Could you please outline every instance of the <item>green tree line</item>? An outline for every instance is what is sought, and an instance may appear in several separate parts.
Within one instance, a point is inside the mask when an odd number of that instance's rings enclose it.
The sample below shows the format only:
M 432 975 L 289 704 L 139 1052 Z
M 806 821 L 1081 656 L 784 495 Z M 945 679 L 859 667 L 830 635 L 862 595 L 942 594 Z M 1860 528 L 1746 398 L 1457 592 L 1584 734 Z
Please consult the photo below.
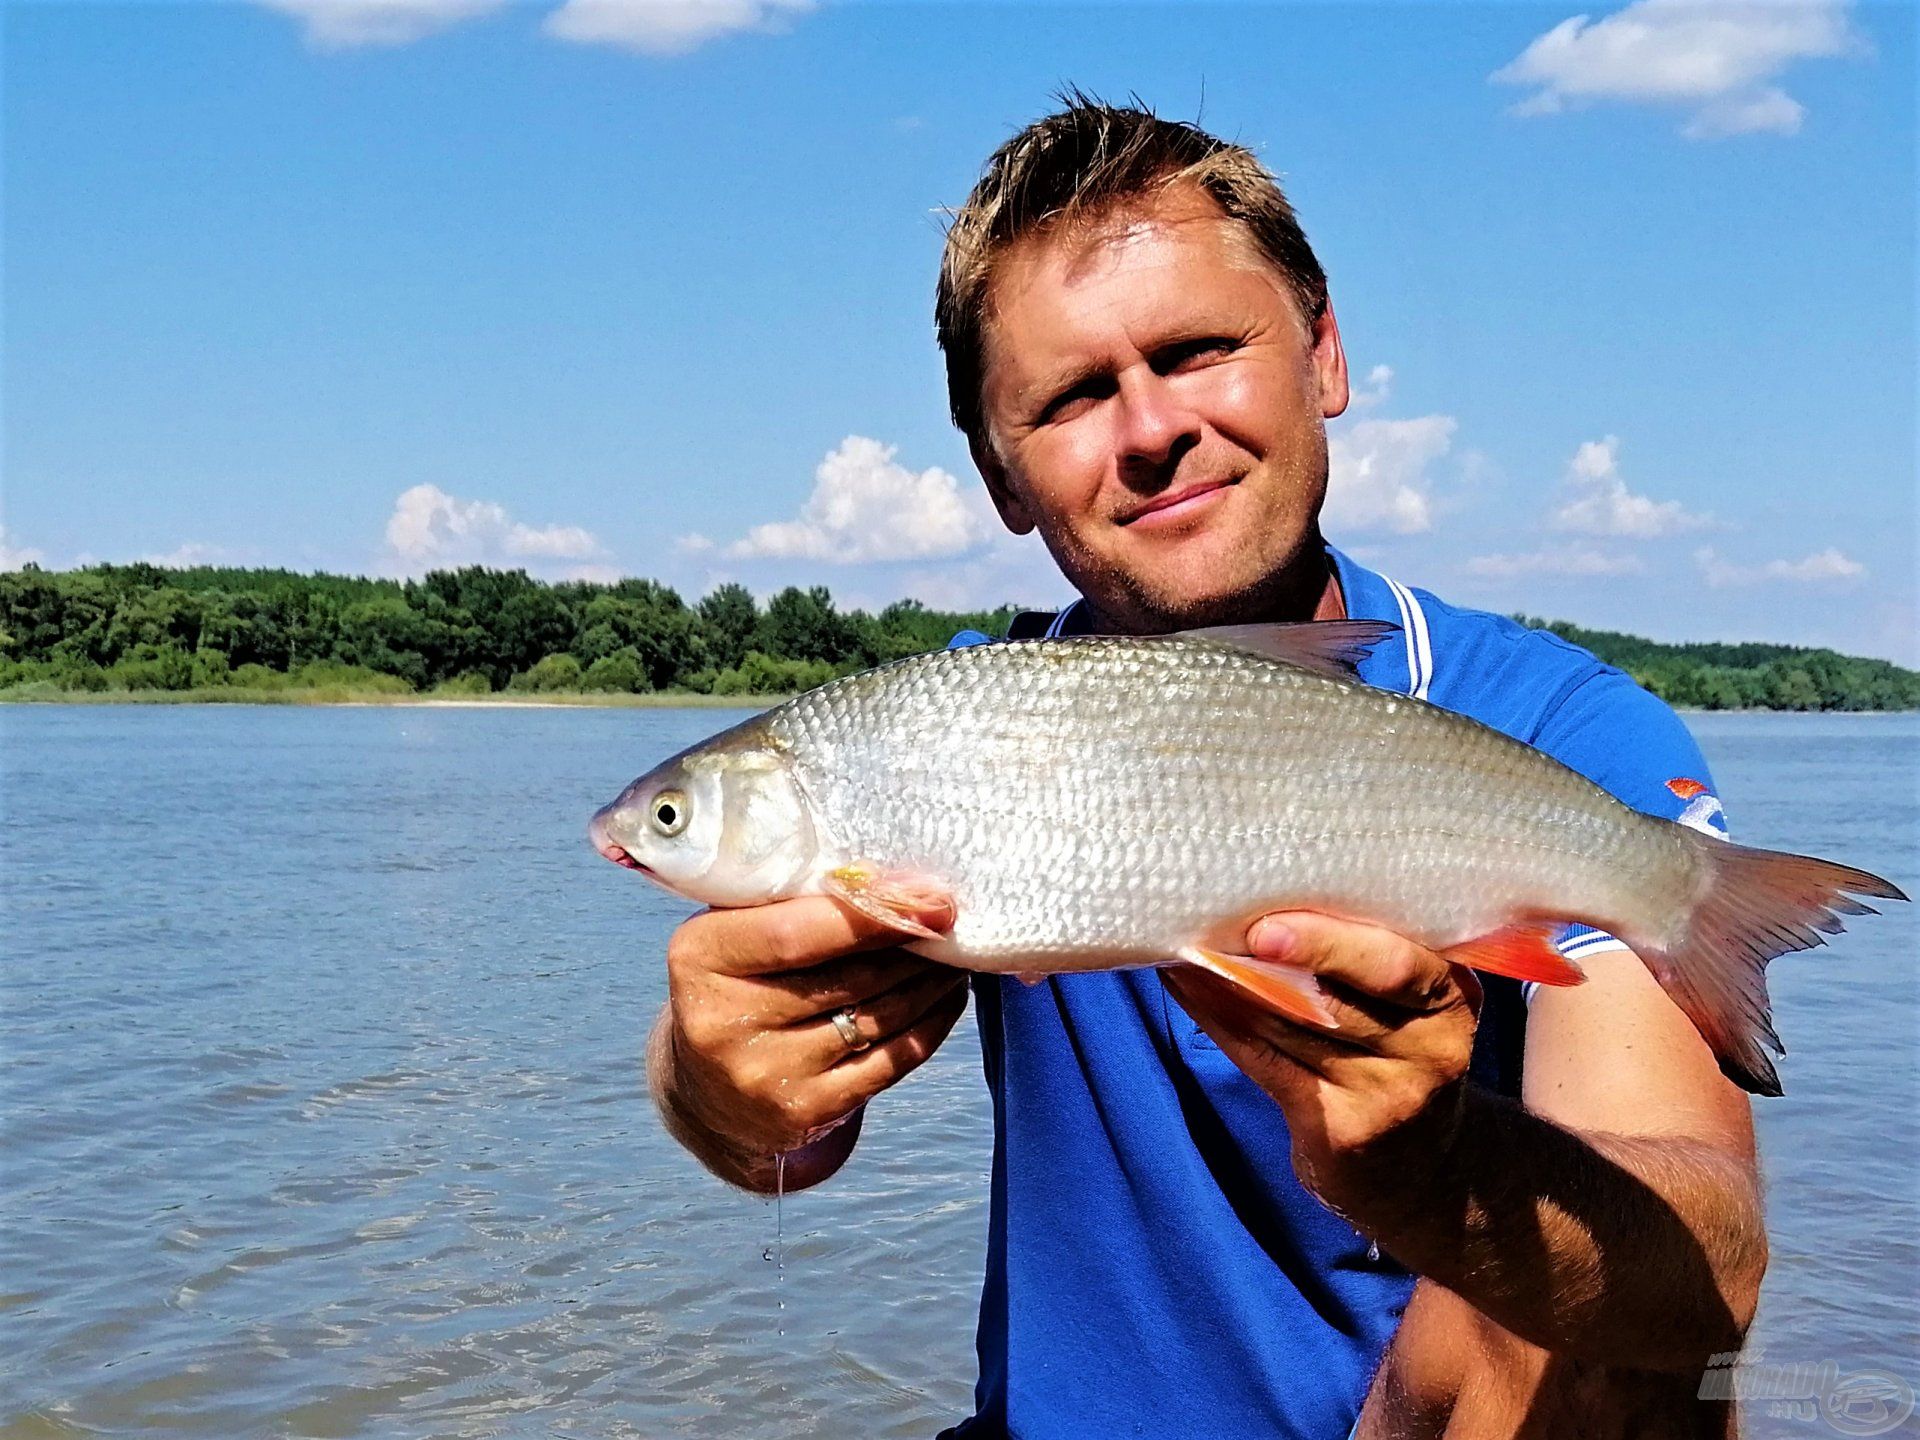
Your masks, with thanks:
M 1638 682 L 1674 706 L 1704 709 L 1843 710 L 1907 710 L 1920 708 L 1920 673 L 1881 660 L 1842 655 L 1831 650 L 1761 643 L 1663 643 L 1624 633 L 1588 629 L 1564 621 L 1518 616 L 1523 624 L 1552 631 L 1633 676 Z
M 836 609 L 827 588 L 787 588 L 761 606 L 742 585 L 725 584 L 690 606 L 673 589 L 649 580 L 545 583 L 523 572 L 470 567 L 407 581 L 221 567 L 174 569 L 132 563 L 49 573 L 32 565 L 0 575 L 0 689 L 91 691 L 322 688 L 392 693 L 607 692 L 776 693 L 811 687 L 840 674 L 941 646 L 960 628 L 1003 631 L 1013 609 L 951 614 L 903 600 L 874 614 Z
M 867 666 L 943 646 L 961 628 L 1002 634 L 1014 609 L 949 613 L 904 600 L 875 613 L 838 610 L 827 589 L 789 587 L 762 605 L 740 584 L 722 585 L 693 605 L 654 580 L 546 583 L 521 572 L 469 567 L 406 581 L 225 567 L 170 569 L 135 563 L 52 572 L 32 566 L 0 574 L 0 694 L 29 695 L 78 691 L 327 689 L 370 693 L 621 692 L 679 691 L 723 696 L 794 691 Z M 1525 624 L 1551 629 L 1627 671 L 1673 704 L 1705 708 L 1920 709 L 1920 675 L 1882 661 L 1775 645 L 1672 644 L 1521 617 Z

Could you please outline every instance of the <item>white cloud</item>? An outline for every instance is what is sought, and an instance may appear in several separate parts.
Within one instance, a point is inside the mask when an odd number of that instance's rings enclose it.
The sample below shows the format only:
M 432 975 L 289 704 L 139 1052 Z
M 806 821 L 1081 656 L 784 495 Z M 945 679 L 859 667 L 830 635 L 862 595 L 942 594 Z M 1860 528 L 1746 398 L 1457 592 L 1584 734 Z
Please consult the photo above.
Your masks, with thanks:
M 162 568 L 183 569 L 221 564 L 228 558 L 228 552 L 221 547 L 201 542 L 189 541 L 164 554 L 148 554 L 141 557 L 144 562 Z
M 1708 585 L 1715 588 L 1768 583 L 1811 584 L 1852 581 L 1865 574 L 1866 567 L 1833 547 L 1807 554 L 1799 560 L 1774 559 L 1761 564 L 1744 566 L 1725 560 L 1713 548 L 1702 548 L 1694 552 L 1694 559 Z
M 591 532 L 576 526 L 533 527 L 517 521 L 497 502 L 456 498 L 430 484 L 418 484 L 399 495 L 384 532 L 390 554 L 406 570 L 472 564 L 493 564 L 533 561 L 591 561 L 604 555 L 603 547 Z
M 303 21 L 307 43 L 317 49 L 340 49 L 364 46 L 394 46 L 408 44 L 503 7 L 506 0 L 256 0 L 260 4 Z
M 41 564 L 44 559 L 43 551 L 35 548 L 15 546 L 9 543 L 5 525 L 0 524 L 0 572 L 16 570 L 28 564 Z
M 617 565 L 601 563 L 582 563 L 560 567 L 555 577 L 562 580 L 591 582 L 608 585 L 614 584 L 625 578 L 627 572 Z
M 1519 553 L 1497 553 L 1474 556 L 1466 560 L 1465 569 L 1469 574 L 1486 579 L 1508 579 L 1538 574 L 1579 577 L 1606 577 L 1641 573 L 1646 568 L 1640 558 L 1629 555 L 1612 555 L 1580 549 L 1560 549 L 1544 547 L 1535 551 Z
M 1682 134 L 1688 139 L 1718 139 L 1740 134 L 1768 132 L 1789 135 L 1797 133 L 1805 114 L 1805 108 L 1775 86 L 1753 94 L 1732 98 L 1702 107 L 1682 128 Z
M 687 53 L 708 41 L 733 32 L 776 30 L 788 18 L 811 11 L 814 0 L 567 0 L 544 20 L 543 30 L 552 37 L 576 43 L 608 45 L 642 54 L 669 56 Z
M 1564 486 L 1570 495 L 1548 518 L 1555 530 L 1595 536 L 1658 538 L 1711 523 L 1709 517 L 1686 511 L 1679 501 L 1657 501 L 1630 491 L 1617 470 L 1618 437 L 1610 436 L 1581 444 L 1570 462 Z
M 992 539 L 983 551 L 955 560 L 878 572 L 863 592 L 850 591 L 848 604 L 876 611 L 897 598 L 917 599 L 932 608 L 956 610 L 989 609 L 1010 603 L 1027 608 L 1058 609 L 1076 596 L 1036 536 L 1015 537 L 1003 531 Z
M 1355 386 L 1350 393 L 1349 408 L 1356 411 L 1370 409 L 1384 402 L 1390 397 L 1394 371 L 1389 365 L 1377 364 L 1370 369 L 1361 386 Z
M 1398 534 L 1420 533 L 1432 529 L 1433 507 L 1428 467 L 1449 451 L 1457 423 L 1452 417 L 1437 415 L 1401 420 L 1363 420 L 1329 437 L 1329 484 L 1326 513 L 1330 528 L 1337 532 L 1385 530 Z
M 815 472 L 815 486 L 796 519 L 758 525 L 726 549 L 735 558 L 795 558 L 850 564 L 950 557 L 978 547 L 992 532 L 984 503 L 969 486 L 965 494 L 955 477 L 937 466 L 916 473 L 893 461 L 897 448 L 866 437 L 851 434 L 821 461 Z
M 1805 108 L 1772 82 L 1794 62 L 1858 53 L 1864 46 L 1847 19 L 1848 0 L 1640 0 L 1596 21 L 1586 14 L 1567 19 L 1532 41 L 1521 55 L 1490 77 L 1497 83 L 1536 87 L 1514 110 L 1521 115 L 1553 114 L 1594 101 L 1616 101 L 1683 106 L 1693 112 L 1682 130 L 1691 139 L 1759 132 L 1791 134 L 1799 130 Z
M 1077 597 L 1035 535 L 1016 537 L 1002 530 L 981 548 L 955 558 L 877 566 L 847 571 L 833 579 L 831 587 L 836 607 L 844 612 L 859 608 L 873 614 L 898 600 L 916 600 L 933 609 L 951 610 L 993 609 L 1007 603 L 1030 609 L 1058 609 Z M 680 581 L 683 595 L 704 595 L 723 583 L 743 583 L 763 603 L 794 577 L 758 564 L 736 564 L 724 560 Z M 818 578 L 800 577 L 799 583 L 814 583 Z

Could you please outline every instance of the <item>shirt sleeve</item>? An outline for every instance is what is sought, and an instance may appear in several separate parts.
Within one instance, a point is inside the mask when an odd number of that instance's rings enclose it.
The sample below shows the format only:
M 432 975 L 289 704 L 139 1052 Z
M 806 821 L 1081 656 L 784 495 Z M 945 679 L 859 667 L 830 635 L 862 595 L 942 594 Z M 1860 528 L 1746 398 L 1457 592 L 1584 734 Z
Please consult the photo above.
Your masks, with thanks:
M 1621 671 L 1603 666 L 1575 685 L 1545 718 L 1533 740 L 1534 746 L 1597 784 L 1633 809 L 1686 825 L 1725 840 L 1727 822 L 1709 770 L 1696 742 L 1676 712 Z M 1570 925 L 1557 942 L 1562 953 L 1575 960 L 1629 948 L 1610 934 L 1585 925 Z M 1533 986 L 1524 991 L 1530 1000 Z

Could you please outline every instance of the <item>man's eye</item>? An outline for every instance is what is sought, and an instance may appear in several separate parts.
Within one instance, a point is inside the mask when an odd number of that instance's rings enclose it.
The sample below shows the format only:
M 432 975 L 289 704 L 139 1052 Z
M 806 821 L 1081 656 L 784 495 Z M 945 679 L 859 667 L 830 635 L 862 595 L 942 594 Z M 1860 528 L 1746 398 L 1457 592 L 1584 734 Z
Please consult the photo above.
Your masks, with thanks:
M 1197 338 L 1165 347 L 1153 357 L 1157 373 L 1167 374 L 1197 363 L 1227 354 L 1238 348 L 1238 343 L 1228 337 L 1215 336 Z
M 1114 389 L 1109 381 L 1089 380 L 1061 392 L 1046 403 L 1037 418 L 1037 424 L 1045 424 L 1072 418 Z

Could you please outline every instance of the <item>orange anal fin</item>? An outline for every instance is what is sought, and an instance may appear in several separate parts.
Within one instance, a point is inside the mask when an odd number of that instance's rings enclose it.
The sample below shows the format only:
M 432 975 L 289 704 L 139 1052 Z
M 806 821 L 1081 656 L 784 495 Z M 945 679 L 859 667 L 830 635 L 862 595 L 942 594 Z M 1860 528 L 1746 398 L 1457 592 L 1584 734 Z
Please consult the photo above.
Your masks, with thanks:
M 1290 1020 L 1321 1029 L 1339 1029 L 1339 1022 L 1327 1005 L 1326 997 L 1313 974 L 1306 969 L 1241 955 L 1230 955 L 1191 945 L 1177 952 L 1180 960 L 1211 972 L 1246 991 L 1267 1009 Z
M 1580 966 L 1558 950 L 1553 941 L 1562 927 L 1559 922 L 1530 922 L 1508 926 L 1443 950 L 1439 954 L 1452 963 L 1488 973 L 1549 985 L 1566 986 L 1582 983 L 1586 977 Z
M 903 871 L 888 871 L 868 862 L 853 862 L 826 874 L 823 883 L 826 893 L 857 912 L 889 928 L 923 939 L 941 939 L 942 931 L 928 926 L 920 917 L 932 911 L 946 910 L 951 916 L 954 902 L 945 886 L 930 877 Z

